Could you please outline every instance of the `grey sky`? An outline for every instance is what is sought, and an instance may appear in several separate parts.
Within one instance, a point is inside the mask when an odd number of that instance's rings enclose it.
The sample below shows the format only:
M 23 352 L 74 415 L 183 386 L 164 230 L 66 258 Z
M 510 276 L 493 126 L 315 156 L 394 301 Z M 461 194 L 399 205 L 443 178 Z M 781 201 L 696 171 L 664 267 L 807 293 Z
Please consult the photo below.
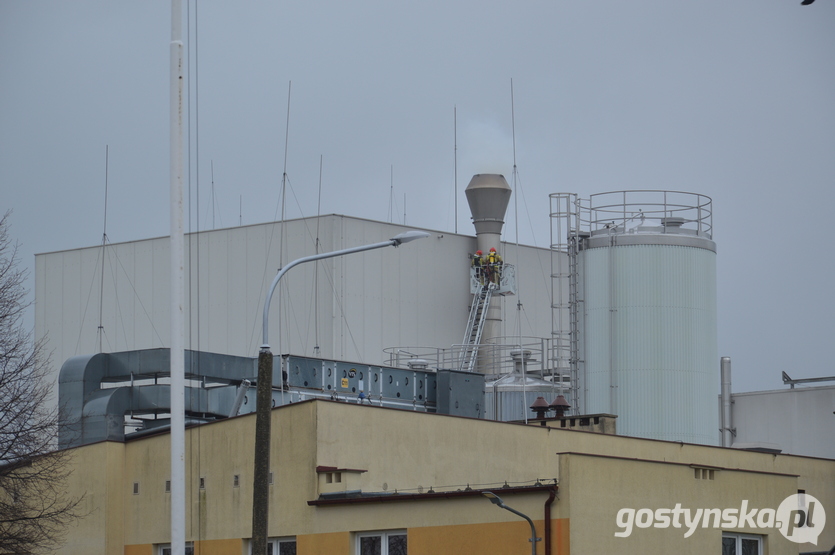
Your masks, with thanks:
M 287 171 L 289 179 L 287 217 L 316 215 L 320 155 L 324 159 L 321 211 L 402 222 L 418 227 L 453 231 L 453 107 L 457 105 L 459 190 L 474 173 L 501 172 L 512 182 L 511 78 L 514 86 L 519 194 L 519 241 L 546 247 L 549 242 L 548 192 L 567 191 L 588 194 L 621 189 L 665 189 L 698 192 L 713 197 L 718 250 L 719 352 L 733 358 L 735 390 L 780 388 L 781 369 L 796 377 L 835 375 L 830 348 L 835 332 L 834 264 L 830 216 L 835 200 L 835 2 L 823 0 L 801 7 L 798 0 L 532 2 L 459 1 L 290 3 L 205 1 L 189 4 L 192 38 L 197 14 L 197 66 L 191 41 L 191 229 L 227 226 L 272 220 L 277 216 L 284 157 L 288 83 L 292 81 Z M 100 244 L 103 227 L 105 145 L 110 149 L 107 233 L 111 243 L 168 234 L 168 83 L 169 1 L 0 1 L 0 210 L 13 209 L 12 233 L 21 243 L 25 266 L 33 268 L 35 253 Z M 458 200 L 458 231 L 473 234 L 463 193 Z M 516 206 L 512 200 L 505 238 L 515 242 Z M 218 211 L 211 212 L 211 163 Z

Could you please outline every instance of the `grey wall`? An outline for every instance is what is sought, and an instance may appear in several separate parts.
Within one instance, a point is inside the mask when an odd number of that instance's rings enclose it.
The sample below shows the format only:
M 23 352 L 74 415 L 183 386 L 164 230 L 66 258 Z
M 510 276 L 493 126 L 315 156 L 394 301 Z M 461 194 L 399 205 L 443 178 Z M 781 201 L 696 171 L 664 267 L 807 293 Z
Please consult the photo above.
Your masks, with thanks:
M 792 389 L 732 394 L 732 424 L 736 429 L 735 445 L 765 442 L 778 445 L 785 453 L 835 459 L 835 386 L 799 387 Z M 721 397 L 718 405 L 721 412 Z

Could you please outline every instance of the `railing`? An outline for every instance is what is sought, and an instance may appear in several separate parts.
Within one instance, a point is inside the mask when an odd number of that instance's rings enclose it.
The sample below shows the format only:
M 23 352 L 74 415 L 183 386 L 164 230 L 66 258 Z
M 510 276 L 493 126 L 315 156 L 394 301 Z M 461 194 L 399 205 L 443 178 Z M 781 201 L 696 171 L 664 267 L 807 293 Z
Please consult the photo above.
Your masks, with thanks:
M 529 374 L 542 377 L 556 375 L 550 362 L 552 358 L 552 342 L 549 338 L 524 337 L 498 337 L 479 346 L 479 367 L 485 369 L 485 374 L 494 375 L 501 375 L 513 372 L 521 362 L 520 358 L 524 359 L 525 371 Z M 440 348 L 413 346 L 391 347 L 383 350 L 386 355 L 382 364 L 400 368 L 410 368 L 417 364 L 422 367 L 425 363 L 427 369 L 455 369 L 459 367 L 462 354 L 468 347 L 467 345 L 453 345 L 448 348 Z M 520 351 L 526 356 L 520 357 Z
M 608 232 L 613 229 L 618 233 L 662 232 L 689 233 L 702 237 L 712 238 L 713 223 L 712 218 L 712 200 L 707 196 L 695 193 L 676 191 L 644 190 L 631 190 L 594 194 L 587 199 L 580 199 L 580 229 L 589 232 L 593 235 L 604 230 Z

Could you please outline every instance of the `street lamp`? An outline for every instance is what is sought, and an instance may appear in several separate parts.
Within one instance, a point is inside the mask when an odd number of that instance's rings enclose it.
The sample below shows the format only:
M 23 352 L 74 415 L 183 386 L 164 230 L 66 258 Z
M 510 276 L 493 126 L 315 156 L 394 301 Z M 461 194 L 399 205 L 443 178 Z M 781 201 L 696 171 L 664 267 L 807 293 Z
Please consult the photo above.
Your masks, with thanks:
M 536 555 L 536 542 L 541 541 L 541 538 L 536 538 L 536 529 L 531 519 L 526 515 L 504 504 L 501 498 L 495 494 L 489 491 L 485 491 L 481 493 L 490 500 L 494 504 L 519 516 L 525 519 L 530 524 L 531 530 L 531 538 L 528 540 L 532 543 L 531 551 L 532 555 Z
M 272 283 L 266 297 L 263 312 L 262 344 L 259 351 L 256 402 L 256 421 L 253 486 L 252 551 L 253 555 L 265 555 L 267 551 L 269 464 L 271 425 L 273 358 L 268 341 L 268 332 L 269 310 L 273 293 L 282 277 L 292 268 L 303 263 L 377 249 L 389 246 L 397 247 L 404 243 L 431 236 L 428 232 L 412 230 L 400 234 L 387 241 L 304 257 L 292 261 L 279 271 Z

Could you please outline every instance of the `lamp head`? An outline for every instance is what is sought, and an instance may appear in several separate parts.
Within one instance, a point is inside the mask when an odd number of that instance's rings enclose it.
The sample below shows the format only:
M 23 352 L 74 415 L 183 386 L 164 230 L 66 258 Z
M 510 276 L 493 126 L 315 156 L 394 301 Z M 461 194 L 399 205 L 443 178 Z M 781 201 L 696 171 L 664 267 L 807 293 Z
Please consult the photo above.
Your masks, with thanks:
M 504 504 L 501 498 L 492 492 L 488 491 L 483 491 L 482 495 L 489 499 L 492 503 L 497 505 L 500 507 L 504 507 Z
M 411 230 L 398 234 L 390 240 L 394 242 L 394 246 L 396 247 L 402 244 L 418 239 L 429 237 L 430 235 L 428 232 L 416 230 Z

